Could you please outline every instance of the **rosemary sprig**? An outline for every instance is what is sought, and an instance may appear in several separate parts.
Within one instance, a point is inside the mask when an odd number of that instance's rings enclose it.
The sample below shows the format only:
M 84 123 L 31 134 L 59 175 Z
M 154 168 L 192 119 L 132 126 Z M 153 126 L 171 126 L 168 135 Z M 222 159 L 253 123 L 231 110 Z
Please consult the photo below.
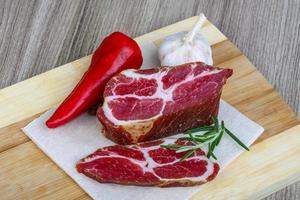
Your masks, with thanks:
M 217 159 L 213 152 L 214 152 L 215 148 L 219 145 L 221 140 L 225 133 L 229 136 L 238 144 L 246 150 L 249 151 L 248 147 L 244 144 L 230 131 L 225 127 L 224 121 L 219 122 L 218 118 L 213 118 L 213 124 L 209 126 L 206 126 L 194 128 L 189 130 L 183 133 L 187 136 L 181 138 L 190 141 L 194 144 L 192 145 L 161 145 L 162 148 L 174 149 L 177 153 L 188 152 L 179 160 L 182 161 L 186 159 L 192 155 L 196 150 L 200 149 L 205 145 L 209 146 L 208 147 L 207 157 L 209 158 L 211 157 L 217 160 Z

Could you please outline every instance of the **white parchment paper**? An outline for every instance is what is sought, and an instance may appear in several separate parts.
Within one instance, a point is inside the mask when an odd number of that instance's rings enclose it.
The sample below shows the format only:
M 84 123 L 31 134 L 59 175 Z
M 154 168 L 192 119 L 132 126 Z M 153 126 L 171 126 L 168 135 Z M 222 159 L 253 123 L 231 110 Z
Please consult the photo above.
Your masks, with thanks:
M 31 138 L 33 142 L 73 179 L 94 199 L 109 200 L 149 200 L 153 199 L 176 200 L 188 199 L 190 197 L 201 188 L 201 186 L 168 188 L 128 186 L 113 184 L 101 184 L 77 172 L 75 168 L 76 162 L 101 147 L 115 144 L 106 138 L 101 134 L 101 125 L 95 116 L 91 116 L 86 113 L 64 126 L 54 129 L 49 129 L 45 126 L 45 122 L 55 110 L 51 109 L 27 125 L 23 130 L 27 136 Z M 264 129 L 260 126 L 245 116 L 237 110 L 225 102 L 221 100 L 219 115 L 219 119 L 225 121 L 226 126 L 246 144 L 250 145 L 260 136 Z M 243 152 L 243 149 L 229 138 L 225 134 L 223 139 L 215 151 L 222 170 L 234 159 Z M 152 43 L 146 43 L 141 46 L 144 59 L 143 68 L 148 68 L 160 65 L 157 57 L 157 47 Z

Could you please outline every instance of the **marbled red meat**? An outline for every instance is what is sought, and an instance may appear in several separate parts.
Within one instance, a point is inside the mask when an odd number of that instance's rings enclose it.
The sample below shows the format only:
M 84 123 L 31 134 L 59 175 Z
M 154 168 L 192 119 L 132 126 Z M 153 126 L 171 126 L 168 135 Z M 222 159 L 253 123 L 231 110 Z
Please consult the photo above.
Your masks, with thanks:
M 171 137 L 154 141 L 132 145 L 123 146 L 121 145 L 116 145 L 102 148 L 78 162 L 76 167 L 79 172 L 100 182 L 105 183 L 113 183 L 130 185 L 153 186 L 166 187 L 199 185 L 210 181 L 215 178 L 219 171 L 219 165 L 206 157 L 205 152 L 200 149 L 193 153 L 190 157 L 183 161 L 179 161 L 182 156 L 186 154 L 186 152 L 178 153 L 171 149 L 162 148 L 159 146 L 163 144 L 192 145 L 192 143 L 178 138 L 178 136 L 171 136 Z
M 104 92 L 104 105 L 98 109 L 97 115 L 104 128 L 104 134 L 112 140 L 120 144 L 129 144 L 161 138 L 176 134 L 197 126 L 206 125 L 212 123 L 212 117 L 217 116 L 219 104 L 222 88 L 226 81 L 232 74 L 232 69 L 223 69 L 207 65 L 200 62 L 196 62 L 173 67 L 165 67 L 143 70 L 126 70 L 115 76 L 108 82 Z

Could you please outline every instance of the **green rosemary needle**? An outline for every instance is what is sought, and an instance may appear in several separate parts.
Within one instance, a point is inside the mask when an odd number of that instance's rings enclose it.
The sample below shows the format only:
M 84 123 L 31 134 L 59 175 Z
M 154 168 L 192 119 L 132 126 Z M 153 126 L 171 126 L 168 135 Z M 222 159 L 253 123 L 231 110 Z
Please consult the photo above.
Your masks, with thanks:
M 183 134 L 187 135 L 181 138 L 187 140 L 192 141 L 193 145 L 161 145 L 162 148 L 174 149 L 177 153 L 188 152 L 179 160 L 182 161 L 186 159 L 192 155 L 196 150 L 200 149 L 205 145 L 209 146 L 208 147 L 207 157 L 209 158 L 211 157 L 217 160 L 217 158 L 213 153 L 215 149 L 220 143 L 221 140 L 225 133 L 229 136 L 238 144 L 246 150 L 249 151 L 248 147 L 244 144 L 230 131 L 225 127 L 224 121 L 219 122 L 218 118 L 213 118 L 213 124 L 209 126 L 207 126 L 199 127 L 188 130 Z

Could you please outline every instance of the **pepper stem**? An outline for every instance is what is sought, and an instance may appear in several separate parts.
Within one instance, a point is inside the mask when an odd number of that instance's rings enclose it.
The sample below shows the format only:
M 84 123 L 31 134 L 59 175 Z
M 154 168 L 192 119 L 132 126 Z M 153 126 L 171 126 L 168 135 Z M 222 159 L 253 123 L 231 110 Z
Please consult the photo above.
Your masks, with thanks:
M 194 26 L 192 30 L 186 34 L 184 41 L 185 43 L 189 43 L 193 41 L 194 37 L 197 33 L 199 30 L 203 25 L 206 20 L 206 18 L 202 12 L 199 16 L 199 20 L 197 22 Z

